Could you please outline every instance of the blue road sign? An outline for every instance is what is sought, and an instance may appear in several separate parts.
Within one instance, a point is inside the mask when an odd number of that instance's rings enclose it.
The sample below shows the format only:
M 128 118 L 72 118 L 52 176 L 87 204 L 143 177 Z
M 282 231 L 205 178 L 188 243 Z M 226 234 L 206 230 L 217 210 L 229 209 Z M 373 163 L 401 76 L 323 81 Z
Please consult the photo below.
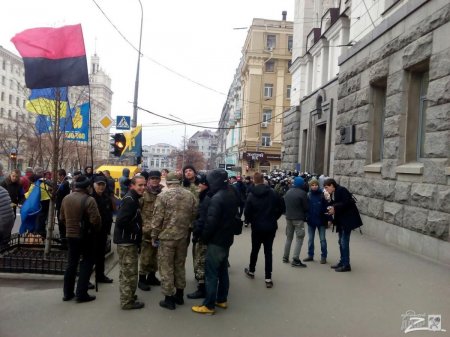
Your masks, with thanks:
M 116 129 L 119 130 L 130 130 L 131 121 L 131 117 L 129 116 L 117 116 L 116 123 Z

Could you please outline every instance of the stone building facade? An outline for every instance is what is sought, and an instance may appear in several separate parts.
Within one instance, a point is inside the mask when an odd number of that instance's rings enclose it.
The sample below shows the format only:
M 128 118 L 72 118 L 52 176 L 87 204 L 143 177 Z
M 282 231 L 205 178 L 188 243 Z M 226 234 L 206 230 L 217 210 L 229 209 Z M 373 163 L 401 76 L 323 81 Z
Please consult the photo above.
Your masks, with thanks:
M 384 241 L 450 265 L 450 244 L 449 239 L 450 205 L 450 6 L 448 0 L 418 1 L 390 1 L 386 2 L 381 22 L 339 58 L 339 81 L 335 137 L 334 176 L 341 185 L 346 186 L 356 195 L 364 224 L 363 230 Z M 351 137 L 345 140 L 345 132 L 349 132 Z

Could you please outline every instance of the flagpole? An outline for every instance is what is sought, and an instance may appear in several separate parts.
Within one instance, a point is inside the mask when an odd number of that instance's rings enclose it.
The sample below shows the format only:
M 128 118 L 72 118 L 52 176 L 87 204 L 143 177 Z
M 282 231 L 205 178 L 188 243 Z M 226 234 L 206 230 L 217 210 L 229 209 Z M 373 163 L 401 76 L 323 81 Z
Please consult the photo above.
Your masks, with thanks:
M 132 128 L 136 128 L 137 124 L 137 110 L 138 102 L 139 80 L 140 64 L 141 52 L 142 31 L 143 23 L 143 9 L 142 4 L 140 0 L 138 0 L 141 10 L 140 34 L 139 42 L 138 57 L 137 64 L 137 68 L 135 84 L 134 92 L 133 111 L 133 116 L 132 120 L 131 125 Z

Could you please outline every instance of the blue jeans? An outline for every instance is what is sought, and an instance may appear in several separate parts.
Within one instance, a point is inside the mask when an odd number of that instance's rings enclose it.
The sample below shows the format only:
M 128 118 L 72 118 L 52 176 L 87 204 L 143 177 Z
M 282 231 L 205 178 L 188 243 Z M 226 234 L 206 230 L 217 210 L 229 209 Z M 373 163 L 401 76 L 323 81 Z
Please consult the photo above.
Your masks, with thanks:
M 317 227 L 308 225 L 308 256 L 313 257 L 314 255 L 314 242 L 316 229 L 316 227 L 319 233 L 319 234 L 321 249 L 321 257 L 323 258 L 327 258 L 327 244 L 325 236 L 326 231 L 326 227 L 325 226 L 321 226 Z
M 229 251 L 229 247 L 223 247 L 213 244 L 209 244 L 207 248 L 205 263 L 205 271 L 206 297 L 202 304 L 210 309 L 214 309 L 216 302 L 222 303 L 227 301 L 227 299 L 229 288 L 228 261 Z
M 340 264 L 345 267 L 350 265 L 350 251 L 349 247 L 351 231 L 346 231 L 342 229 L 339 233 L 339 240 L 340 256 L 341 254 L 340 260 Z

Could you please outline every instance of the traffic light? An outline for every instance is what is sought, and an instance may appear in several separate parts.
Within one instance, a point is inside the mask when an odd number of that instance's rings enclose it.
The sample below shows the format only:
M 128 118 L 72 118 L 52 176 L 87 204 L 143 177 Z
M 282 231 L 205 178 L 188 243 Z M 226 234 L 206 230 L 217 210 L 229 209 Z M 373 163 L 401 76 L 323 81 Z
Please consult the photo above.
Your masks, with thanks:
M 126 139 L 124 134 L 122 133 L 117 133 L 113 135 L 111 135 L 112 139 L 111 146 L 112 144 L 112 149 L 111 154 L 112 154 L 117 157 L 119 157 L 123 154 L 122 153 L 126 146 Z

